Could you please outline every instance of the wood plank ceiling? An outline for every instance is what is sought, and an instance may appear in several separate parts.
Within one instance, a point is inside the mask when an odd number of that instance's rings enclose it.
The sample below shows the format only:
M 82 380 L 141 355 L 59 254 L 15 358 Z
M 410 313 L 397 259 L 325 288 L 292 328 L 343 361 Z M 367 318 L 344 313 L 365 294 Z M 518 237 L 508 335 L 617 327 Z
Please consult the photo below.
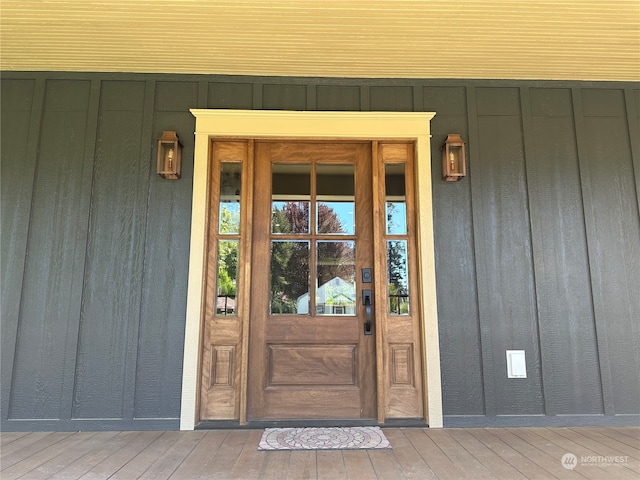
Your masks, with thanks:
M 0 67 L 4 70 L 27 70 L 178 73 L 340 77 L 559 79 L 582 80 L 640 80 L 640 0 L 627 0 L 287 0 L 1 0 Z

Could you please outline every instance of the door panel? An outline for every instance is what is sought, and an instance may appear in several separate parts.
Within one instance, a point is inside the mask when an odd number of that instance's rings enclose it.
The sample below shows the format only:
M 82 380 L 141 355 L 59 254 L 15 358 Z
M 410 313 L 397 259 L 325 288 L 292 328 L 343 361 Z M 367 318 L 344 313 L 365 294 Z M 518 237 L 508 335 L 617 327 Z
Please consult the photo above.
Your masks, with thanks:
M 360 301 L 362 267 L 372 268 L 371 145 L 364 143 L 303 143 L 256 142 L 256 178 L 262 182 L 256 188 L 254 207 L 252 296 L 249 356 L 248 420 L 295 418 L 376 418 L 375 337 L 364 335 L 364 307 Z

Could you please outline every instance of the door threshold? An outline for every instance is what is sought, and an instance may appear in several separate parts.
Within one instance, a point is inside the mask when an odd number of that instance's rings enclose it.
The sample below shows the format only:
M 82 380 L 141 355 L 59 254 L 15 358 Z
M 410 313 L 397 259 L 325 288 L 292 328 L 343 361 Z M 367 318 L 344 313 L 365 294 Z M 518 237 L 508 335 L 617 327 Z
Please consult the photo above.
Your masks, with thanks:
M 393 419 L 387 419 L 384 423 L 380 423 L 375 419 L 293 419 L 271 420 L 260 420 L 250 421 L 245 424 L 241 424 L 235 420 L 215 420 L 201 421 L 195 426 L 195 430 L 232 429 L 254 429 L 277 428 L 295 428 L 318 427 L 345 427 L 368 426 L 378 426 L 382 428 L 425 428 L 429 425 L 421 418 L 397 418 Z

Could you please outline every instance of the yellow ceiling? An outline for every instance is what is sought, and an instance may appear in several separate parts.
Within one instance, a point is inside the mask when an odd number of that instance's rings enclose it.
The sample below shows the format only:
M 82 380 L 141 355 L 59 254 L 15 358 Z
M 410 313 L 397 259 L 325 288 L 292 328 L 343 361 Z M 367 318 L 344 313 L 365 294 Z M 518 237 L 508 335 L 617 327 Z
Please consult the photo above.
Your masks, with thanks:
M 0 0 L 0 65 L 3 70 L 104 71 L 347 77 L 558 79 L 581 80 L 640 80 L 640 0 L 228 0 Z

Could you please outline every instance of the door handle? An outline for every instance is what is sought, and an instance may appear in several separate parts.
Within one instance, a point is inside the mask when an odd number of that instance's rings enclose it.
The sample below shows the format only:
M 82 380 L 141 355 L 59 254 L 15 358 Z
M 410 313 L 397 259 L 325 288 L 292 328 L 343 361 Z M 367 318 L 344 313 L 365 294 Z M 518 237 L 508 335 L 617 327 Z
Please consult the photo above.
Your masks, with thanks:
M 365 307 L 365 314 L 364 335 L 372 335 L 372 290 L 362 290 L 362 300 Z

